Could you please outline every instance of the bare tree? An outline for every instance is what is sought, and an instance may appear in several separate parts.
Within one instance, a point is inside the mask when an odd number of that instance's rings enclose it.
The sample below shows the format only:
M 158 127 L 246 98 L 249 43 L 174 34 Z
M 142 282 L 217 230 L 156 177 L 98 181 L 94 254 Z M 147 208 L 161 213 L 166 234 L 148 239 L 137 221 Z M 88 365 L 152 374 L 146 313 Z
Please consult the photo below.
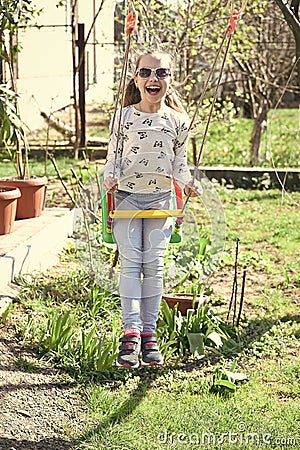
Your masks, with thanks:
M 236 80 L 235 85 L 240 89 L 244 96 L 245 103 L 249 105 L 251 116 L 254 120 L 254 124 L 251 136 L 251 149 L 250 164 L 254 165 L 258 163 L 261 138 L 267 124 L 268 111 L 276 105 L 290 77 L 295 61 L 295 46 L 292 34 L 276 10 L 268 10 L 267 12 L 255 17 L 255 27 L 259 32 L 256 39 L 253 38 L 252 49 L 247 54 L 235 53 L 233 56 L 239 71 L 234 70 L 233 77 Z M 288 89 L 293 89 L 290 85 Z
M 300 89 L 300 27 L 299 14 L 300 0 L 275 0 L 275 2 L 278 6 L 282 12 L 284 17 L 294 36 L 296 47 L 297 68 L 298 80 L 298 85 Z
M 251 153 L 249 159 L 251 165 L 258 164 L 261 138 L 267 124 L 268 111 L 275 106 L 290 76 L 295 56 L 295 43 L 291 32 L 278 9 L 269 7 L 270 2 L 254 0 L 248 3 L 245 13 L 240 19 L 232 41 L 228 59 L 222 79 L 222 86 L 218 93 L 219 97 L 225 98 L 224 90 L 233 101 L 237 100 L 249 113 L 248 117 L 255 119 L 251 139 Z M 209 72 L 215 55 L 218 50 L 224 32 L 228 24 L 229 14 L 228 1 L 220 0 L 203 1 L 199 0 L 185 0 L 176 10 L 176 1 L 172 9 L 165 0 L 144 0 L 139 3 L 140 23 L 138 41 L 152 44 L 157 42 L 177 54 L 179 69 L 177 76 L 181 92 L 190 112 L 194 107 L 202 92 L 206 77 Z M 206 102 L 214 91 L 214 84 L 220 72 L 220 64 L 218 64 L 206 95 Z M 292 12 L 296 22 L 300 0 L 292 0 Z M 207 108 L 199 111 L 204 121 Z M 240 94 L 238 99 L 235 94 L 238 90 Z

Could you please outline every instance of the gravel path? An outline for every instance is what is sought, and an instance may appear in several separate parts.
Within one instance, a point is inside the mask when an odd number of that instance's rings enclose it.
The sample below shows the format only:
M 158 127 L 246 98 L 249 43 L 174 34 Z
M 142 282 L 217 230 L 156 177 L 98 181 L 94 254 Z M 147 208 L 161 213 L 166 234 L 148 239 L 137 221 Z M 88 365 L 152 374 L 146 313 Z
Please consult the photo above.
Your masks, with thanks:
M 46 364 L 41 365 L 36 354 L 30 349 L 22 347 L 22 339 L 16 335 L 15 330 L 0 323 L 0 450 L 58 450 L 75 449 L 75 445 L 72 441 L 67 430 L 74 430 L 77 434 L 84 425 L 81 417 L 84 410 L 81 402 L 82 392 L 78 393 L 79 386 L 71 381 L 69 377 L 60 373 Z M 47 191 L 47 206 L 58 206 L 71 207 L 70 202 L 64 191 L 60 182 L 53 180 L 49 185 Z M 30 363 L 25 365 L 20 363 L 22 358 Z M 11 296 L 13 297 L 17 294 L 12 290 Z M 28 370 L 30 365 L 34 369 Z
M 38 365 L 35 355 L 21 346 L 17 336 L 10 330 L 0 325 L 0 450 L 59 450 L 74 449 L 74 444 L 67 435 L 66 429 L 80 428 L 80 414 L 83 410 L 78 395 L 75 384 L 63 382 L 59 373 L 52 369 Z M 31 373 L 28 371 L 29 363 L 26 370 L 20 363 L 20 357 L 32 363 L 34 369 Z

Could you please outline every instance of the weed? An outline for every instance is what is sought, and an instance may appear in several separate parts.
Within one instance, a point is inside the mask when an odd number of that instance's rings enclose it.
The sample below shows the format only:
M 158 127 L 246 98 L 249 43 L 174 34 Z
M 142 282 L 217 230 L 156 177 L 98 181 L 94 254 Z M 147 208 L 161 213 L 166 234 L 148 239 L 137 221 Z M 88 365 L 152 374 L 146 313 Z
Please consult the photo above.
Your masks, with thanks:
M 223 394 L 227 394 L 228 392 L 232 393 L 236 390 L 237 384 L 236 386 L 237 381 L 243 381 L 247 379 L 247 374 L 234 372 L 237 364 L 236 359 L 232 364 L 229 370 L 227 370 L 222 366 L 217 366 L 213 373 L 213 377 L 211 391 L 215 393 Z
M 238 339 L 236 332 L 233 328 L 220 318 L 226 313 L 221 312 L 215 313 L 209 305 L 200 303 L 197 309 L 189 309 L 184 317 L 178 309 L 176 304 L 172 310 L 165 301 L 162 301 L 161 310 L 161 316 L 158 325 L 157 333 L 163 343 L 162 350 L 167 351 L 165 357 L 168 357 L 176 355 L 181 358 L 189 352 L 196 357 L 203 357 L 206 345 L 211 350 L 218 352 L 225 343 L 227 344 L 226 348 L 227 350 L 236 348 Z
M 70 347 L 71 343 L 71 339 L 75 332 L 74 323 L 75 325 L 76 318 L 69 310 L 59 314 L 55 309 L 52 313 L 48 320 L 47 324 L 46 329 L 40 338 L 39 344 L 42 352 L 49 352 L 53 354 L 57 355 L 58 359 L 62 355 L 66 348 Z
M 4 326 L 7 323 L 8 319 L 8 317 L 13 307 L 13 303 L 11 302 L 9 302 L 1 314 L 0 319 L 0 324 L 1 322 Z
M 29 359 L 25 357 L 17 357 L 15 361 L 16 366 L 23 372 L 32 373 L 36 372 L 40 370 L 40 366 L 39 362 L 34 359 Z

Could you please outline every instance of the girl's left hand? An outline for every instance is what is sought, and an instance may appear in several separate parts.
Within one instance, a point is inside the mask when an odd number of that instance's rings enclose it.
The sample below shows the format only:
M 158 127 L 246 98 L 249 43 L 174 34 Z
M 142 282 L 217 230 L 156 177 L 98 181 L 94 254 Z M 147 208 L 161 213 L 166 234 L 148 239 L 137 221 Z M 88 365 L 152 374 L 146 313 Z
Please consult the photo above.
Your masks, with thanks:
M 202 186 L 198 180 L 194 180 L 187 183 L 184 188 L 184 192 L 185 194 L 190 196 L 191 197 L 195 197 L 200 196 L 203 192 Z

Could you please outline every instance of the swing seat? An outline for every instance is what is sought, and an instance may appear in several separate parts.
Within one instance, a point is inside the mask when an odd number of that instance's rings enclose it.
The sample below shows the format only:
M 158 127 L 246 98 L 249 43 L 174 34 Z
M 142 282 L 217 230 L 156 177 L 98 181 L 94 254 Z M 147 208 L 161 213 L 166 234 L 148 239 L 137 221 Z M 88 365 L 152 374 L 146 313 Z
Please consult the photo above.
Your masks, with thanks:
M 164 218 L 173 217 L 173 226 L 171 236 L 169 243 L 180 243 L 182 239 L 181 225 L 184 214 L 182 211 L 183 201 L 182 194 L 182 190 L 174 179 L 174 186 L 172 190 L 172 205 L 174 209 L 170 210 L 113 210 L 113 203 L 112 194 L 102 190 L 102 205 L 101 209 L 102 219 L 102 238 L 105 243 L 114 244 L 115 241 L 112 230 L 112 226 L 114 218 Z M 102 184 L 103 178 L 101 181 L 101 186 Z
M 180 209 L 179 209 L 174 210 L 120 210 L 115 210 L 110 212 L 109 215 L 112 219 L 117 218 L 157 218 L 180 217 L 184 217 L 184 215 Z

